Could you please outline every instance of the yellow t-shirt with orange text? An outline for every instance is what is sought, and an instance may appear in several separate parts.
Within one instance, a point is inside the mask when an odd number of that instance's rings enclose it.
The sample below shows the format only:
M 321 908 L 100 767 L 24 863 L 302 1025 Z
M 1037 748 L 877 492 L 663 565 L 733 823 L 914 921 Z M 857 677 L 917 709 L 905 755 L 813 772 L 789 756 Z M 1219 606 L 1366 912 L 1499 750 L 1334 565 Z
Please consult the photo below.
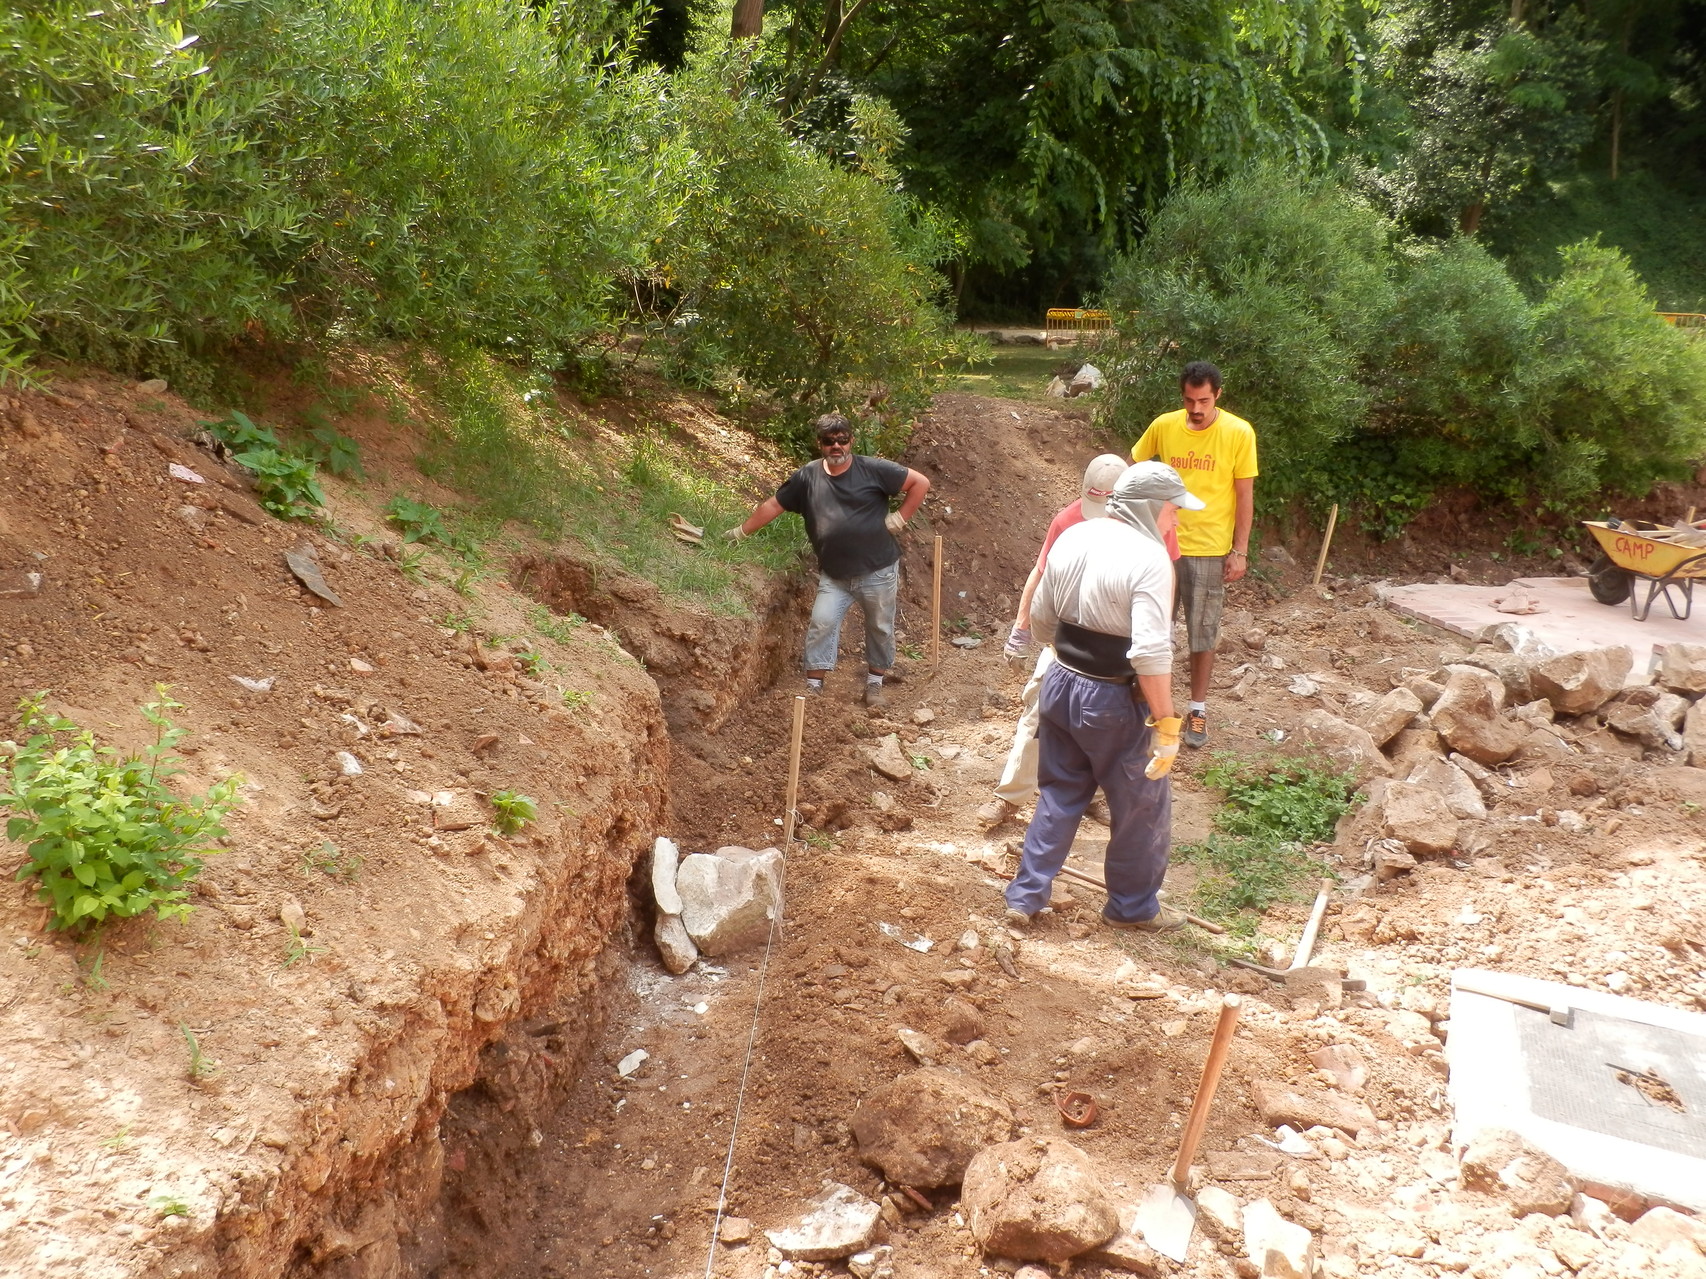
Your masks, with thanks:
M 1236 504 L 1233 480 L 1258 476 L 1256 436 L 1250 423 L 1222 409 L 1210 426 L 1200 432 L 1190 428 L 1184 408 L 1157 416 L 1131 450 L 1134 463 L 1156 457 L 1177 470 L 1187 490 L 1206 504 L 1202 511 L 1179 510 L 1178 543 L 1182 556 L 1224 556 L 1232 549 Z

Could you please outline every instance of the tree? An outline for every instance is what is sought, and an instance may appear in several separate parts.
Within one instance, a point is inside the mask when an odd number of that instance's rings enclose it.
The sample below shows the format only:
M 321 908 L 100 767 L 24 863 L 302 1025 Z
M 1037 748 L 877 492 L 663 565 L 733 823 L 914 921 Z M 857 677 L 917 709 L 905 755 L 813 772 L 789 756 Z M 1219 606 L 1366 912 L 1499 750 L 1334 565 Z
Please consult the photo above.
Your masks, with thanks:
M 1357 92 L 1354 25 L 1359 11 L 1340 0 L 1264 0 L 1236 9 L 1206 0 L 1182 0 L 1165 8 L 1102 0 L 780 0 L 771 7 L 778 21 L 760 68 L 808 135 L 835 133 L 858 95 L 877 95 L 895 105 L 909 132 L 899 164 L 909 191 L 952 216 L 963 227 L 961 264 L 1014 272 L 1042 253 L 1098 272 L 1107 251 L 1130 240 L 1144 218 L 1184 174 L 1218 175 L 1265 155 L 1304 165 L 1326 158 L 1328 138 L 1314 116 L 1322 97 L 1346 101 Z

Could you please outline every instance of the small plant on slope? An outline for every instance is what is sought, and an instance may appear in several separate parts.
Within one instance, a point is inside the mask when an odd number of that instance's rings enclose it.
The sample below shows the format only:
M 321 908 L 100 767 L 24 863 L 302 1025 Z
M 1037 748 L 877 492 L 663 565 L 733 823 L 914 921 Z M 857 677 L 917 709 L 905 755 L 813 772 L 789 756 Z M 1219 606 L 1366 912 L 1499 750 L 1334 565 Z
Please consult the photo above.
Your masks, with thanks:
M 530 797 L 511 790 L 502 790 L 493 793 L 489 799 L 495 811 L 494 829 L 501 835 L 509 836 L 517 833 L 537 818 L 536 802 Z
M 25 742 L 11 750 L 9 790 L 0 794 L 0 806 L 10 810 L 6 837 L 26 844 L 27 856 L 17 878 L 38 877 L 38 896 L 52 910 L 51 928 L 76 931 L 99 927 L 110 917 L 127 918 L 153 911 L 162 919 L 188 914 L 187 893 L 203 866 L 200 859 L 225 832 L 222 821 L 235 800 L 239 778 L 219 782 L 204 795 L 179 799 L 164 783 L 181 769 L 171 750 L 184 734 L 167 717 L 182 706 L 168 697 L 166 685 L 156 685 L 156 700 L 141 708 L 157 735 L 140 755 L 122 755 L 113 748 L 96 746 L 92 732 L 44 709 L 45 692 L 19 703 Z
M 314 460 L 287 448 L 270 429 L 257 425 L 243 413 L 233 410 L 225 420 L 203 424 L 232 451 L 233 459 L 254 475 L 258 500 L 265 509 L 281 518 L 307 518 L 324 505 L 325 495 L 319 485 Z

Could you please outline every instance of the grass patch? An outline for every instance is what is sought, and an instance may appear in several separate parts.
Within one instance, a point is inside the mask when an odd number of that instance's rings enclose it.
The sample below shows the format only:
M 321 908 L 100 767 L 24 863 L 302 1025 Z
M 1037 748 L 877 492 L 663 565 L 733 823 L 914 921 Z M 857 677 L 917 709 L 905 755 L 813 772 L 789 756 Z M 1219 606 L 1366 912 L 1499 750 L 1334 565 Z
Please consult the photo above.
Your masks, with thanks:
M 515 520 L 549 538 L 571 536 L 627 571 L 654 581 L 666 595 L 694 601 L 722 614 L 744 615 L 747 605 L 739 586 L 743 567 L 750 564 L 781 572 L 796 566 L 806 541 L 798 521 L 777 521 L 758 535 L 730 544 L 720 534 L 750 512 L 751 502 L 702 471 L 686 446 L 676 444 L 662 431 L 633 437 L 622 447 L 588 441 L 559 409 L 549 376 L 515 371 L 479 353 L 454 352 L 435 365 L 417 364 L 413 376 L 446 414 L 418 461 L 422 471 L 467 495 L 474 518 L 496 522 Z M 707 530 L 701 547 L 678 542 L 668 527 L 672 512 Z
M 967 362 L 949 375 L 945 389 L 989 396 L 1041 403 L 1061 403 L 1047 398 L 1045 391 L 1050 381 L 1057 375 L 1073 370 L 1086 359 L 1096 364 L 1095 356 L 1070 348 L 1055 350 L 1024 346 L 1001 346 L 992 348 L 987 358 Z
M 1178 854 L 1198 867 L 1199 881 L 1194 895 L 1196 912 L 1223 925 L 1243 938 L 1253 936 L 1260 915 L 1278 901 L 1305 896 L 1305 887 L 1325 869 L 1307 850 L 1310 845 L 1331 840 L 1337 820 L 1354 805 L 1352 778 L 1332 771 L 1311 760 L 1280 756 L 1246 760 L 1231 753 L 1218 753 L 1203 774 L 1204 782 L 1225 792 L 1225 804 L 1215 816 L 1215 832 L 1203 843 L 1180 846 Z

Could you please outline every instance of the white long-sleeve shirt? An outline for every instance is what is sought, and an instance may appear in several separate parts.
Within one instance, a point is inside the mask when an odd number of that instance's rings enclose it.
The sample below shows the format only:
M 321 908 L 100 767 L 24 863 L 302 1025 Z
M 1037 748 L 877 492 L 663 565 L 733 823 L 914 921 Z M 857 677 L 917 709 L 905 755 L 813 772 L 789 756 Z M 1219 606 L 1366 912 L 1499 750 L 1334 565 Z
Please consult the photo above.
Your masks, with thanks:
M 1138 675 L 1164 675 L 1172 673 L 1171 619 L 1175 578 L 1171 561 L 1163 546 L 1120 519 L 1104 518 L 1084 521 L 1063 531 L 1051 549 L 1031 605 L 1032 633 L 1040 643 L 1053 644 L 1061 620 L 1093 631 L 1131 637 L 1127 656 Z

